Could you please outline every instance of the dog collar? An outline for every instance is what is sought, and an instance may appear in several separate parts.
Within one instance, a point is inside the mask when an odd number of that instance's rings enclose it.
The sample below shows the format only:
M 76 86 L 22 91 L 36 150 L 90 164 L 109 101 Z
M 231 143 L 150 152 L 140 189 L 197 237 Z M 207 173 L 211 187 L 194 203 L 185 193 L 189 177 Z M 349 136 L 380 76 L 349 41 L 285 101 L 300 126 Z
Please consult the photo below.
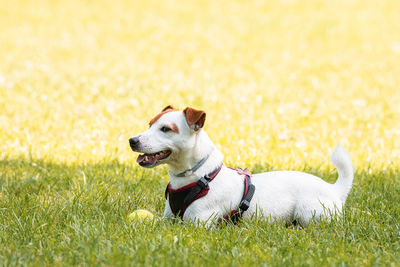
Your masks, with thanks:
M 179 173 L 173 176 L 180 177 L 184 177 L 192 174 L 196 171 L 206 162 L 210 155 L 211 154 L 207 154 L 207 156 L 206 156 L 198 162 L 195 166 L 190 169 L 183 172 Z

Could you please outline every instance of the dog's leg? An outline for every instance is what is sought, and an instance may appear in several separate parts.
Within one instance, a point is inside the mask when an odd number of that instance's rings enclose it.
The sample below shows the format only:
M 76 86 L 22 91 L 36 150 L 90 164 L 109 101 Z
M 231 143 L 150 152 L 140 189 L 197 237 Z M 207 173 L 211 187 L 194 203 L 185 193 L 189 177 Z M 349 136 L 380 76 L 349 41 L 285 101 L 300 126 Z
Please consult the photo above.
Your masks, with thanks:
M 319 221 L 324 218 L 329 221 L 331 217 L 341 213 L 341 208 L 336 205 L 331 199 L 319 199 L 315 200 L 311 200 L 302 204 L 300 203 L 296 204 L 295 213 L 296 218 L 302 227 L 307 227 L 310 221 L 314 220 L 318 222 Z
M 165 203 L 165 206 L 163 218 L 165 220 L 171 219 L 172 216 L 173 218 L 173 214 L 171 209 L 169 205 L 169 200 L 167 199 Z
M 213 225 L 217 222 L 219 217 L 222 215 L 216 214 L 214 210 L 201 210 L 201 211 L 197 209 L 196 212 L 187 210 L 185 213 L 184 217 L 184 221 L 189 221 L 196 224 L 203 226 L 207 228 L 213 228 Z

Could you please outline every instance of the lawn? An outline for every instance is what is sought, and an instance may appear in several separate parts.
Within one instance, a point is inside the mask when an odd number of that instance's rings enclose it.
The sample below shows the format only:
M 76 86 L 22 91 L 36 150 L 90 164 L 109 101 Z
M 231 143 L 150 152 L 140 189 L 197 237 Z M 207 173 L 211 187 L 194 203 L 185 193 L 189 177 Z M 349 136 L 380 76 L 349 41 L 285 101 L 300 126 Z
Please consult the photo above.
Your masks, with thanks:
M 400 265 L 400 99 L 400 2 L 396 1 L 231 1 L 0 1 L 0 265 L 158 265 L 163 266 L 248 265 Z M 136 155 L 129 149 L 128 139 L 147 128 L 149 120 L 169 103 L 181 109 L 190 106 L 207 111 L 205 130 L 225 156 L 225 165 L 247 167 L 254 172 L 286 169 L 308 171 L 333 183 L 337 175 L 328 157 L 339 141 L 351 153 L 355 169 L 354 186 L 347 201 L 344 218 L 303 229 L 288 229 L 281 223 L 268 223 L 256 220 L 211 231 L 185 224 L 170 224 L 156 219 L 148 223 L 131 223 L 126 216 L 137 208 L 149 209 L 159 218 L 162 214 L 168 171 L 164 165 L 155 169 L 142 169 L 135 162 Z

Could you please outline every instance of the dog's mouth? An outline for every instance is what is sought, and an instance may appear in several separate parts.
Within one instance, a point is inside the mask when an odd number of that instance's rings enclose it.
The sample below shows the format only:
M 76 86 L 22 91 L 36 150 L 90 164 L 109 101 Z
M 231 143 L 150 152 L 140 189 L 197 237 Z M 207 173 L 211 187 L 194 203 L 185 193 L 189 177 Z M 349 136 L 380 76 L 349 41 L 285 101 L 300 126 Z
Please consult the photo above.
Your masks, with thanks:
M 165 150 L 155 153 L 149 154 L 145 154 L 139 155 L 136 161 L 140 166 L 145 167 L 153 167 L 159 163 L 160 161 L 164 160 L 170 156 L 171 155 L 171 151 L 169 150 Z

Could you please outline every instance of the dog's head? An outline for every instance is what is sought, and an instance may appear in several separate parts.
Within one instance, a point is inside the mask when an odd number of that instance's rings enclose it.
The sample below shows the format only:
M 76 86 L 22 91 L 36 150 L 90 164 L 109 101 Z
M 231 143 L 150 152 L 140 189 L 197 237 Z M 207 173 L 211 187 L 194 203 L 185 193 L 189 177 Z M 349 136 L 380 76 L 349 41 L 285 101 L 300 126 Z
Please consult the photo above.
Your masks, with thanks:
M 185 152 L 191 151 L 195 145 L 196 141 L 196 137 L 203 127 L 205 122 L 206 114 L 204 111 L 198 110 L 188 107 L 182 111 L 177 110 L 171 106 L 167 106 L 156 116 L 150 121 L 148 130 L 143 133 L 129 139 L 130 146 L 133 151 L 143 153 L 137 157 L 137 163 L 143 167 L 151 168 L 163 163 L 171 163 L 180 161 L 182 156 L 186 154 Z

